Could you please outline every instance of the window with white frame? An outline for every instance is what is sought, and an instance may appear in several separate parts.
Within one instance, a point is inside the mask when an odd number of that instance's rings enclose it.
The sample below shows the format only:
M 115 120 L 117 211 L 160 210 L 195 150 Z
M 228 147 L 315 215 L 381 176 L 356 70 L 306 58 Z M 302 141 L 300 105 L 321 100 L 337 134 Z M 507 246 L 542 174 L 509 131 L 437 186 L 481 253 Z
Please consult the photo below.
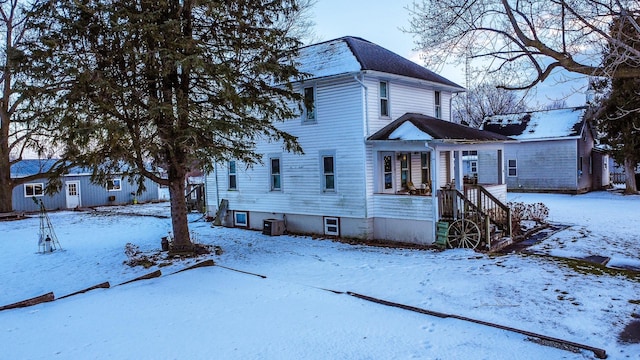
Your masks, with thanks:
M 270 187 L 271 191 L 280 191 L 282 186 L 281 181 L 281 162 L 279 157 L 275 157 L 270 159 Z
M 325 217 L 324 220 L 324 234 L 327 235 L 338 236 L 340 235 L 339 226 L 339 218 L 335 217 Z
M 411 177 L 409 163 L 410 165 L 410 154 L 404 153 L 400 155 L 400 163 L 401 173 L 400 171 L 401 179 L 401 186 L 404 188 L 408 187 L 407 186 L 408 181 L 409 183 Z
M 435 115 L 436 118 L 441 119 L 442 117 L 441 95 L 441 92 L 439 91 L 435 91 L 434 101 Z
M 119 178 L 113 178 L 108 180 L 107 181 L 107 190 L 110 191 L 120 191 L 122 190 L 121 181 L 123 181 Z
M 335 192 L 335 156 L 331 155 L 321 155 L 322 163 L 322 183 L 323 191 L 328 192 Z
M 236 161 L 233 160 L 228 162 L 228 189 L 231 190 L 237 190 L 237 178 Z
M 29 184 L 24 184 L 24 196 L 27 197 L 34 197 L 44 196 L 44 184 L 42 183 L 27 183 Z
M 239 227 L 248 227 L 248 213 L 245 211 L 234 211 L 234 226 Z
M 517 175 L 517 160 L 515 159 L 509 159 L 508 162 L 508 176 L 511 177 L 516 177 Z
M 379 87 L 380 109 L 380 114 L 382 117 L 386 117 L 390 116 L 389 109 L 389 101 L 388 82 L 379 82 Z
M 382 168 L 383 172 L 383 191 L 389 191 L 393 189 L 393 157 L 389 154 L 384 154 L 383 157 L 383 164 Z
M 477 170 L 478 162 L 474 160 L 472 161 L 470 161 L 470 172 L 474 174 L 477 173 L 478 169 Z
M 305 87 L 304 90 L 304 121 L 316 121 L 316 116 L 315 87 Z
M 421 180 L 423 184 L 430 184 L 431 175 L 430 170 L 431 166 L 430 165 L 431 162 L 430 153 L 423 153 L 425 152 L 421 153 Z

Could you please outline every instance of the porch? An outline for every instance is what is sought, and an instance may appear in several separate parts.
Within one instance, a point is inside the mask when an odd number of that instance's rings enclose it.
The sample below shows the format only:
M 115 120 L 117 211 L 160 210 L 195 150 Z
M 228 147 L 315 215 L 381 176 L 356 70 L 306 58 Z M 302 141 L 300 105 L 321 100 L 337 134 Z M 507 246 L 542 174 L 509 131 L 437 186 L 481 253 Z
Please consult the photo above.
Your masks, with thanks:
M 476 247 L 484 244 L 490 247 L 492 238 L 498 232 L 493 229 L 500 227 L 502 233 L 506 234 L 502 224 L 509 223 L 506 204 L 506 191 L 504 163 L 504 142 L 511 140 L 504 136 L 476 129 L 420 114 L 407 113 L 367 138 L 368 152 L 373 165 L 369 176 L 367 193 L 372 194 L 374 206 L 371 210 L 374 219 L 414 220 L 429 225 L 431 243 L 439 243 L 443 238 L 445 247 Z M 478 234 L 476 239 L 467 240 L 472 232 Z M 453 236 L 449 242 L 449 235 Z

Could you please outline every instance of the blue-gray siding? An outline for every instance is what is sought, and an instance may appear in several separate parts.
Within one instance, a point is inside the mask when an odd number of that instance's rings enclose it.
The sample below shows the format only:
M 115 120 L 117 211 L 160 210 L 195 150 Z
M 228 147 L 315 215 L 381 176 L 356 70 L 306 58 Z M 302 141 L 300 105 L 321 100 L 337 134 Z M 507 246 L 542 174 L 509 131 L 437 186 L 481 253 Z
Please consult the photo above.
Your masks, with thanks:
M 72 176 L 66 176 L 62 178 L 63 189 L 56 194 L 39 196 L 35 199 L 41 199 L 48 210 L 67 209 L 65 183 L 71 181 L 79 181 L 80 187 L 80 207 L 86 207 L 108 205 L 114 205 L 132 203 L 134 196 L 130 193 L 138 191 L 138 184 L 130 184 L 127 178 L 122 178 L 120 191 L 108 191 L 105 185 L 98 185 L 91 182 L 89 175 L 76 175 Z M 35 203 L 32 198 L 25 196 L 25 185 L 19 185 L 13 189 L 13 207 L 14 211 L 35 211 L 39 210 L 39 204 Z M 140 195 L 136 195 L 137 202 L 145 202 L 158 200 L 158 185 L 150 180 L 146 178 L 145 183 L 146 190 Z M 43 183 L 46 187 L 47 179 L 30 181 L 28 184 Z M 109 196 L 115 196 L 114 200 L 110 201 Z

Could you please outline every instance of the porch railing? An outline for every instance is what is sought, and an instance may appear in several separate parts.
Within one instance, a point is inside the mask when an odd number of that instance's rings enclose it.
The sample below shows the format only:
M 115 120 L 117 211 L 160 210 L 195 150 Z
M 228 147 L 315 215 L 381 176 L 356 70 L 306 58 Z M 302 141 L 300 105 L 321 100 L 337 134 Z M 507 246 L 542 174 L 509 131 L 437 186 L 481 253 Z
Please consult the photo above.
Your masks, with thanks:
M 503 236 L 512 237 L 511 211 L 509 207 L 503 203 L 483 187 L 479 185 L 473 185 L 466 188 L 464 194 L 456 189 L 442 189 L 438 191 L 439 218 L 442 220 L 450 222 L 461 219 L 471 220 L 480 228 L 482 240 L 485 243 L 491 248 L 492 235 L 498 232 L 492 230 L 492 224 L 498 229 Z
M 496 225 L 504 232 L 506 236 L 511 237 L 512 235 L 511 209 L 507 205 L 503 203 L 487 190 L 487 189 L 480 185 L 470 185 L 465 189 L 466 197 L 470 199 L 470 201 L 474 202 L 476 206 L 484 211 L 489 217 L 492 223 Z

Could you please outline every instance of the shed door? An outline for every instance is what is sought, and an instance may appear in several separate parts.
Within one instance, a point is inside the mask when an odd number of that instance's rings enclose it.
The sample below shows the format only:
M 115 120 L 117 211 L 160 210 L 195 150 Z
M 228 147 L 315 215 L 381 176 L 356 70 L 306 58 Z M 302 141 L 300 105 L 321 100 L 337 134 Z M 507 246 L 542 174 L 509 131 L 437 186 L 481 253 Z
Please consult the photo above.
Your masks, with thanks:
M 80 195 L 80 181 L 69 181 L 65 183 L 66 193 L 66 208 L 75 208 L 81 206 Z

